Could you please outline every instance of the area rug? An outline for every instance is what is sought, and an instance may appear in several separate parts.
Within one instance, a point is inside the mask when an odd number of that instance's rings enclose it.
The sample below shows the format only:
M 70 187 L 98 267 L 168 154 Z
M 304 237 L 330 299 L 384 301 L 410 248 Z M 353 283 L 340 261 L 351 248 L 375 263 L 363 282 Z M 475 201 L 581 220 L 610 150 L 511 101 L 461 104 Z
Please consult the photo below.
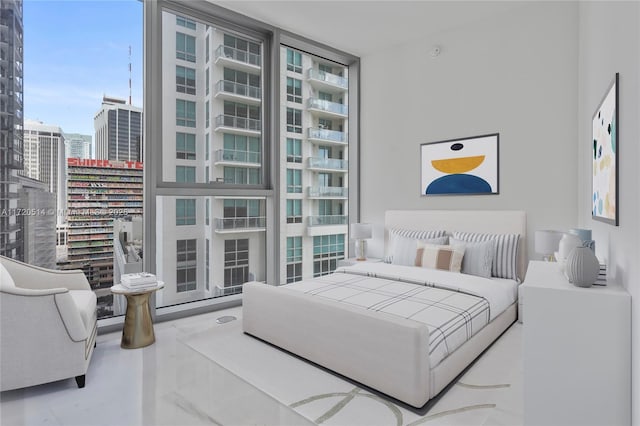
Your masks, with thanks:
M 521 353 L 521 325 L 515 324 L 450 388 L 438 400 L 425 415 L 419 415 L 396 404 L 388 399 L 365 390 L 324 370 L 243 333 L 241 319 L 228 323 L 215 326 L 180 339 L 185 345 L 317 424 L 326 425 L 385 425 L 408 426 L 427 424 L 465 425 L 522 424 Z

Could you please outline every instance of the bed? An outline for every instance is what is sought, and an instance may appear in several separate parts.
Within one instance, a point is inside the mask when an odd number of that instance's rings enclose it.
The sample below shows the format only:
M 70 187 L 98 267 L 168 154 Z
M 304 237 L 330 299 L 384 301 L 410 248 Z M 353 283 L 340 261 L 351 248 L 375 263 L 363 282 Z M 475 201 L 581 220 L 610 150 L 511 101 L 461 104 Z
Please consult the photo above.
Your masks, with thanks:
M 390 256 L 387 262 L 359 262 L 355 265 L 339 268 L 332 274 L 282 286 L 273 286 L 260 283 L 245 283 L 243 299 L 243 331 L 247 333 L 413 407 L 420 408 L 437 395 L 517 319 L 517 287 L 524 275 L 526 262 L 526 217 L 523 211 L 470 211 L 412 210 L 408 211 L 387 211 L 385 215 L 385 255 Z M 436 250 L 438 259 L 455 245 L 456 252 L 465 246 L 470 262 L 487 242 L 491 245 L 490 277 L 451 271 L 418 266 L 420 259 L 430 259 L 427 251 Z M 443 246 L 438 237 L 431 238 L 434 232 L 446 235 L 452 244 Z M 401 248 L 416 247 L 416 253 L 402 253 Z M 411 264 L 401 263 L 402 256 L 411 258 Z M 455 265 L 456 254 L 446 257 Z

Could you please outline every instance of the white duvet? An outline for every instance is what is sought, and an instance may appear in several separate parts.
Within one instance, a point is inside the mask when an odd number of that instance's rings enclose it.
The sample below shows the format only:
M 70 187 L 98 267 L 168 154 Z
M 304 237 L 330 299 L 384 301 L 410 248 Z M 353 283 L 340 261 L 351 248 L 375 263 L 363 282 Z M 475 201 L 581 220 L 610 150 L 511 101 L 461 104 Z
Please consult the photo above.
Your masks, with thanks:
M 411 266 L 395 265 L 382 262 L 364 262 L 351 266 L 338 268 L 335 272 L 345 272 L 366 275 L 395 280 L 413 282 L 417 284 L 430 285 L 435 284 L 439 287 L 456 291 L 460 291 L 486 299 L 490 307 L 490 322 L 517 300 L 518 284 L 515 280 L 496 278 L 486 278 L 473 275 L 452 272 Z

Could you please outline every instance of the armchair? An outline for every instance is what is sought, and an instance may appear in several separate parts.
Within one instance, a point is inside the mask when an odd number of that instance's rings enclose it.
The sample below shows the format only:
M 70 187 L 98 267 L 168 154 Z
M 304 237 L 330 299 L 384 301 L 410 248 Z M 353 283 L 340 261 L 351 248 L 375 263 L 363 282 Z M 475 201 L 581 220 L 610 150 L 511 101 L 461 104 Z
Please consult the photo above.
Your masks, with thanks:
M 75 377 L 78 387 L 82 388 L 85 384 L 85 376 L 95 345 L 97 326 L 97 299 L 82 271 L 54 271 L 30 265 L 0 256 L 0 390 L 4 391 Z

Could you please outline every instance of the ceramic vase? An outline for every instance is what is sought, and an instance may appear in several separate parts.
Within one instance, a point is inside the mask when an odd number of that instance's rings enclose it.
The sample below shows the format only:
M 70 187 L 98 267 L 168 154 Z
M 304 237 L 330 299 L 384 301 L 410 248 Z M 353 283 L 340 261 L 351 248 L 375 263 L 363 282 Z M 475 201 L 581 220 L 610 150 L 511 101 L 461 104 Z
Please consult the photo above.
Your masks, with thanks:
M 564 262 L 568 257 L 568 256 L 574 248 L 582 246 L 582 242 L 578 236 L 569 233 L 565 233 L 560 240 L 559 245 L 558 262 Z
M 598 277 L 599 271 L 599 261 L 591 249 L 586 246 L 574 248 L 568 256 L 566 260 L 565 271 L 570 282 L 579 287 L 589 287 L 595 282 Z

